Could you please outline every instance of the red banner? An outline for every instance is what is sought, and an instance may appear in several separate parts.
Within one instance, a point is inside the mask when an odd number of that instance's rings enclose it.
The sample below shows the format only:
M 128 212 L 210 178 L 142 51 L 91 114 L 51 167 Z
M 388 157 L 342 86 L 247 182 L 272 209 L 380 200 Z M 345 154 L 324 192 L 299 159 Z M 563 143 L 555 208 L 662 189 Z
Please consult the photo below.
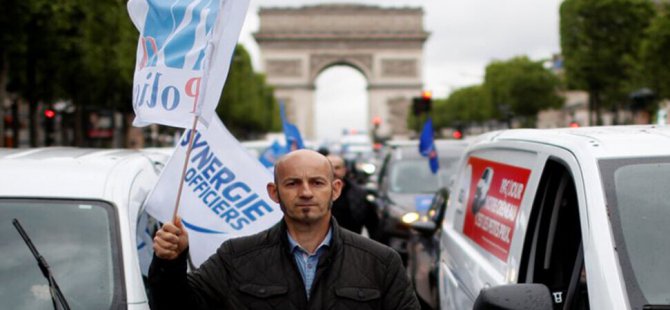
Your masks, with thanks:
M 470 157 L 468 163 L 472 170 L 463 233 L 487 251 L 505 262 L 509 254 L 509 250 L 519 209 L 525 190 L 530 173 L 529 169 L 507 165 L 474 157 Z

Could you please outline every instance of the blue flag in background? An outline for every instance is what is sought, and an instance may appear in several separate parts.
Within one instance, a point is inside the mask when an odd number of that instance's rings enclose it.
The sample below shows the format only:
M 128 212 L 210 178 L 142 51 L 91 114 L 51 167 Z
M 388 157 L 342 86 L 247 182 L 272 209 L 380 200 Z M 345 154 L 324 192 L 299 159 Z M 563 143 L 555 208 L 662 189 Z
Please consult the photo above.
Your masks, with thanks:
M 275 162 L 278 158 L 286 153 L 286 148 L 282 147 L 277 140 L 274 140 L 272 144 L 260 154 L 259 159 L 262 164 L 266 167 L 269 168 L 273 166 Z
M 438 155 L 435 147 L 433 133 L 432 119 L 428 118 L 425 123 L 422 130 L 420 137 L 419 147 L 419 151 L 422 156 L 428 157 L 429 161 L 430 168 L 433 174 L 437 173 L 439 166 Z
M 289 123 L 286 117 L 284 103 L 280 101 L 280 113 L 282 121 L 283 130 L 286 138 L 286 142 L 287 152 L 299 149 L 303 149 L 304 147 L 303 141 L 299 131 L 297 127 L 293 124 Z

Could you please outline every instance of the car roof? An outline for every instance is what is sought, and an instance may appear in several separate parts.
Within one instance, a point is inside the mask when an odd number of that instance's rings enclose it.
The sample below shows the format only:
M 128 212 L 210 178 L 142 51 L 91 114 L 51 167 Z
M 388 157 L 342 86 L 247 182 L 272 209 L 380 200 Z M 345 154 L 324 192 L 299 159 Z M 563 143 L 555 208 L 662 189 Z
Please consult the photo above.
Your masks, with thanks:
M 632 157 L 670 156 L 670 127 L 651 125 L 627 125 L 625 126 L 600 126 L 573 128 L 539 129 L 515 129 L 493 132 L 482 135 L 472 145 L 477 145 L 495 141 L 522 141 L 550 145 L 566 149 L 578 154 L 585 154 L 596 159 Z
M 468 146 L 468 142 L 460 140 L 435 140 L 435 145 L 439 158 L 460 156 L 465 148 Z M 416 140 L 408 140 L 395 144 L 391 144 L 390 154 L 396 159 L 407 158 L 422 158 L 418 150 L 418 146 L 419 142 Z
M 130 187 L 135 175 L 146 169 L 156 169 L 152 172 L 157 173 L 167 159 L 167 155 L 156 152 L 125 149 L 93 149 L 66 147 L 50 147 L 46 148 L 22 149 L 0 149 L 0 196 L 11 197 L 47 197 L 58 198 L 111 199 L 111 187 L 121 188 Z

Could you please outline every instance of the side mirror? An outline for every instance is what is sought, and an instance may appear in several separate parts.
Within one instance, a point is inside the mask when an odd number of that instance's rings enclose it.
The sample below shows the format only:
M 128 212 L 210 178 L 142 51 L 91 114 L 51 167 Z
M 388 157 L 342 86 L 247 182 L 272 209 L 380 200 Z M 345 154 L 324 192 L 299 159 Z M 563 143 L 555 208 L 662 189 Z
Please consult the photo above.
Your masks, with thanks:
M 531 284 L 514 284 L 497 286 L 482 290 L 474 303 L 473 310 L 501 309 L 530 310 L 553 310 L 553 304 L 549 290 L 545 285 L 541 284 L 529 283 Z
M 427 234 L 427 235 L 431 234 L 435 231 L 437 227 L 435 222 L 431 221 L 416 221 L 412 223 L 411 222 L 410 227 L 413 229 L 423 234 Z

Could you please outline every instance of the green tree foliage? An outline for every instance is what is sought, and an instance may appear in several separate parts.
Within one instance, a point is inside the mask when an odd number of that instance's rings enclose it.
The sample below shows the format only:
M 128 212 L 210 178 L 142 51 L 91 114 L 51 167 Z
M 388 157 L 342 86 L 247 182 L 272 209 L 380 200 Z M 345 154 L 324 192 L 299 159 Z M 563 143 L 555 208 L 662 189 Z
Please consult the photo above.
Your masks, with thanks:
M 81 145 L 83 110 L 107 109 L 128 113 L 132 112 L 132 90 L 138 34 L 128 15 L 126 1 L 116 0 L 3 0 L 3 12 L 0 17 L 0 102 L 4 102 L 5 90 L 30 103 L 31 145 L 37 145 L 35 129 L 38 125 L 36 116 L 38 104 L 50 104 L 58 100 L 71 101 L 77 108 L 77 114 L 63 117 L 65 127 L 76 127 L 75 134 L 79 139 L 74 144 Z M 238 45 L 218 112 L 233 132 L 248 137 L 270 130 L 278 130 L 280 122 L 272 87 L 267 86 L 263 76 L 253 72 L 249 56 L 242 47 Z
M 527 57 L 523 56 L 504 61 L 494 61 L 486 67 L 483 87 L 491 103 L 491 107 L 496 107 L 490 112 L 501 118 L 506 118 L 505 112 L 510 112 L 515 118 L 519 118 L 525 127 L 534 127 L 537 113 L 542 110 L 550 108 L 557 108 L 561 106 L 562 101 L 558 94 L 561 84 L 559 78 L 550 71 L 544 68 L 541 62 L 530 61 Z
M 590 94 L 589 109 L 596 113 L 596 122 L 601 124 L 600 115 L 601 108 L 610 108 L 619 103 L 627 92 L 625 84 L 631 79 L 631 63 L 629 59 L 635 56 L 643 31 L 647 26 L 653 14 L 653 2 L 646 0 L 565 0 L 562 4 L 560 10 L 560 25 L 561 45 L 568 87 L 572 89 L 586 89 Z
M 125 110 L 129 110 L 132 90 L 132 71 L 134 62 L 137 34 L 129 20 L 124 1 L 110 0 L 91 1 L 81 0 L 60 0 L 56 1 L 36 0 L 17 1 L 11 0 L 8 6 L 13 14 L 4 14 L 2 24 L 9 23 L 12 27 L 2 27 L 0 35 L 3 46 L 9 46 L 2 50 L 2 56 L 9 65 L 7 72 L 8 85 L 7 89 L 27 101 L 30 108 L 31 145 L 35 145 L 35 116 L 37 104 L 50 104 L 59 99 L 68 100 L 80 108 L 87 106 L 102 106 Z
M 217 113 L 230 131 L 240 139 L 254 138 L 258 134 L 277 129 L 274 122 L 278 116 L 275 100 L 272 95 L 272 89 L 264 84 L 264 78 L 253 71 L 250 57 L 243 45 L 237 45 L 233 57 L 229 72 L 217 110 Z
M 649 27 L 645 30 L 645 34 L 640 46 L 640 64 L 638 73 L 642 82 L 642 86 L 646 86 L 652 89 L 656 94 L 656 98 L 670 98 L 670 4 L 665 4 L 659 8 L 657 14 L 651 21 Z
M 481 85 L 476 85 L 458 89 L 451 93 L 447 99 L 435 101 L 434 110 L 434 123 L 436 128 L 447 128 L 466 127 L 484 122 L 492 118 L 493 114 L 493 108 L 487 94 Z

